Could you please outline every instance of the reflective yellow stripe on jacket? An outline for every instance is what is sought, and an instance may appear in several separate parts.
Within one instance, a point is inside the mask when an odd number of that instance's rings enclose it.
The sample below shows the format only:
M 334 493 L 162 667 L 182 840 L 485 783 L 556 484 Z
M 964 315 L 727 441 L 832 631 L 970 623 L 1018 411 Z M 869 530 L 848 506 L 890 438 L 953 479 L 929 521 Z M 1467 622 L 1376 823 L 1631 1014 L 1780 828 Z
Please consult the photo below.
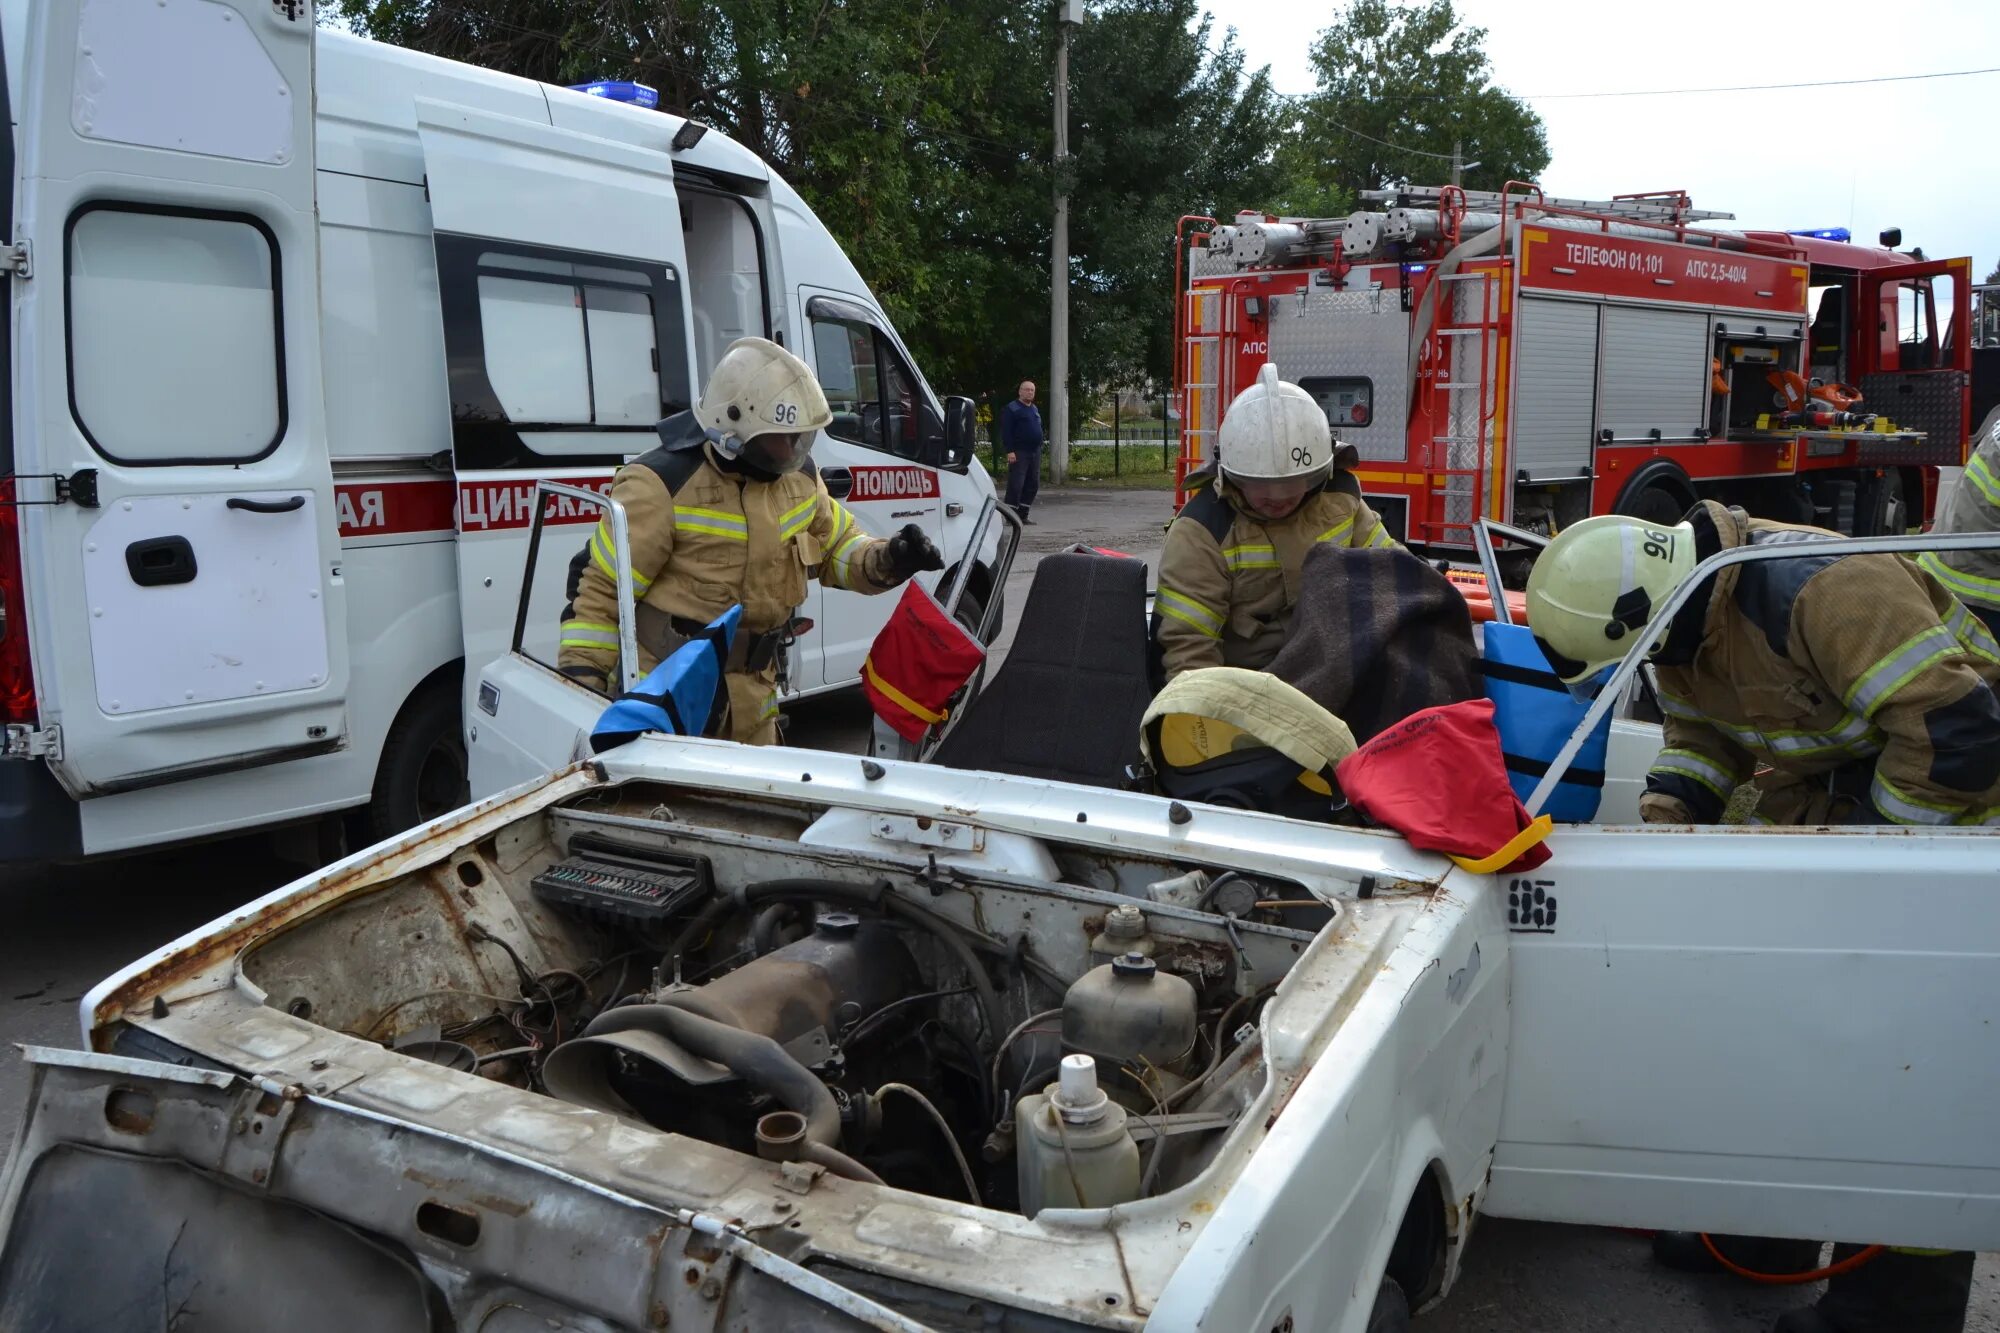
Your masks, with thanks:
M 594 529 L 588 544 L 591 560 L 615 586 L 617 580 L 614 541 L 605 522 L 601 521 Z M 634 568 L 632 575 L 635 595 L 643 596 L 653 581 Z
M 1228 568 L 1234 570 L 1258 568 L 1280 568 L 1280 562 L 1274 546 L 1269 544 L 1246 544 L 1223 549 L 1221 553 Z
M 699 507 L 675 505 L 674 510 L 676 530 L 705 533 L 737 541 L 748 542 L 747 524 L 743 515 Z
M 1163 616 L 1172 618 L 1191 627 L 1208 638 L 1220 640 L 1224 623 L 1221 616 L 1195 599 L 1162 586 L 1156 593 L 1155 608 Z
M 581 620 L 570 620 L 562 623 L 559 647 L 602 648 L 616 649 L 620 646 L 617 625 Z
M 788 540 L 809 527 L 815 515 L 819 499 L 815 494 L 785 513 L 780 518 L 780 540 Z
M 1682 776 L 1700 784 L 1715 794 L 1720 800 L 1727 802 L 1741 780 L 1741 776 L 1726 769 L 1707 756 L 1692 750 L 1675 748 L 1662 750 L 1651 767 L 1651 773 Z

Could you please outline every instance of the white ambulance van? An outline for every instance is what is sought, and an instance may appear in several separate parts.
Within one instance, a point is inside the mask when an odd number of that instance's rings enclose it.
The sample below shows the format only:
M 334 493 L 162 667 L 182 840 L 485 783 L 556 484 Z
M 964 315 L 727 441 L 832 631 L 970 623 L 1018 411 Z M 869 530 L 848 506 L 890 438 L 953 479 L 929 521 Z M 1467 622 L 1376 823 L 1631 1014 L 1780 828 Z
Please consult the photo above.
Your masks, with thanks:
M 947 579 L 970 557 L 967 613 L 978 618 L 993 595 L 1002 524 L 981 520 L 994 491 L 972 448 L 972 403 L 934 395 L 857 271 L 796 192 L 743 146 L 678 116 L 324 31 L 303 0 L 0 0 L 7 124 L 0 232 L 10 298 L 0 456 L 0 860 L 68 859 L 346 813 L 371 840 L 464 801 L 466 682 L 507 649 L 524 596 L 547 608 L 544 651 L 553 655 L 563 561 L 539 562 L 550 589 L 519 586 L 537 478 L 605 491 L 615 466 L 655 444 L 654 423 L 690 404 L 722 349 L 746 333 L 774 337 L 812 362 L 837 413 L 814 452 L 830 490 L 878 535 L 918 522 L 947 554 Z M 803 695 L 848 685 L 893 600 L 815 588 L 801 614 L 816 623 L 791 652 L 791 689 Z M 548 538 L 581 544 L 599 508 L 566 500 L 548 516 Z

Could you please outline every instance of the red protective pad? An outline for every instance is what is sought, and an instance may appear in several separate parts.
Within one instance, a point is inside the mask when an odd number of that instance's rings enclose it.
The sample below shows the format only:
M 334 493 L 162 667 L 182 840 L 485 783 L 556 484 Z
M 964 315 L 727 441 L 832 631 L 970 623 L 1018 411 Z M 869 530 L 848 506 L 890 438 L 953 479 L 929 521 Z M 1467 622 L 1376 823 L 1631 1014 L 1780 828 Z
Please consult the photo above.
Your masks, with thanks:
M 1530 826 L 1530 817 L 1509 782 L 1490 700 L 1478 699 L 1422 710 L 1376 736 L 1337 765 L 1336 776 L 1342 795 L 1369 820 L 1403 834 L 1413 846 L 1474 860 L 1490 857 Z M 1549 860 L 1549 849 L 1537 842 L 1503 870 L 1529 870 Z
M 863 688 L 876 713 L 901 736 L 913 742 L 921 740 L 928 727 L 945 719 L 947 704 L 986 659 L 983 645 L 945 611 L 929 590 L 913 580 L 907 584 L 898 605 L 874 641 L 862 667 Z

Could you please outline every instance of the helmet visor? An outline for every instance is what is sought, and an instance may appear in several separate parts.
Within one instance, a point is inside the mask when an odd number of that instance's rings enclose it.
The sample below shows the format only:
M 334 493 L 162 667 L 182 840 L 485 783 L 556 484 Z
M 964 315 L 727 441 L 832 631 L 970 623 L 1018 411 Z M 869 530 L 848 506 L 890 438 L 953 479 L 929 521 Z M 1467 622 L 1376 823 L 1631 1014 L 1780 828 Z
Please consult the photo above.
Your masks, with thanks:
M 745 464 L 768 473 L 780 475 L 797 471 L 804 466 L 810 455 L 815 436 L 813 432 L 768 432 L 752 438 L 743 445 L 740 457 Z
M 1273 480 L 1255 479 L 1232 479 L 1242 496 L 1247 507 L 1258 517 L 1275 520 L 1289 517 L 1319 482 L 1321 477 L 1316 474 Z

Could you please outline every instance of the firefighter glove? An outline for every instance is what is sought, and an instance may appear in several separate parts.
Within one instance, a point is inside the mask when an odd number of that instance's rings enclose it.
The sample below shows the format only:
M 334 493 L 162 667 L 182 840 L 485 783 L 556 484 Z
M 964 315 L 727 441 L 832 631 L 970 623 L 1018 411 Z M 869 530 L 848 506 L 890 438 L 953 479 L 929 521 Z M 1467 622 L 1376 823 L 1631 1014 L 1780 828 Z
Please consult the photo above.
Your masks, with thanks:
M 892 574 L 900 582 L 919 572 L 941 570 L 944 566 L 942 555 L 926 533 L 917 525 L 913 523 L 905 525 L 888 543 L 888 560 Z

